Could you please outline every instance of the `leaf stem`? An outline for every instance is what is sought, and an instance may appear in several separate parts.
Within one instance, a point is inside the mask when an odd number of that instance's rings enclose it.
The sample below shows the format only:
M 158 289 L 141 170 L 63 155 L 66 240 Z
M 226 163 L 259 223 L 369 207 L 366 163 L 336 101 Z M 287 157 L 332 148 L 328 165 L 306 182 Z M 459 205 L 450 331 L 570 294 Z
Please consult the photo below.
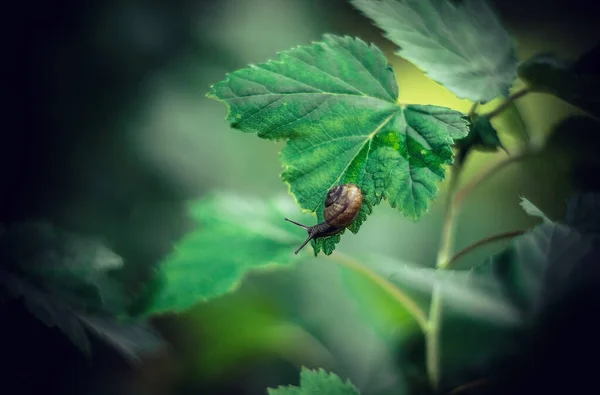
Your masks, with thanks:
M 421 328 L 425 333 L 427 326 L 427 321 L 425 313 L 416 303 L 413 299 L 396 286 L 380 275 L 346 255 L 338 252 L 335 252 L 331 255 L 327 257 L 336 262 L 349 268 L 354 271 L 359 273 L 379 286 L 396 300 L 401 305 L 405 307 Z
M 469 119 L 470 118 L 474 115 L 475 115 L 476 110 L 479 104 L 479 102 L 474 102 L 472 105 L 468 114 Z
M 500 105 L 492 111 L 485 115 L 489 119 L 493 118 L 500 114 L 508 108 L 512 102 L 524 96 L 530 92 L 530 88 L 526 87 L 508 96 L 508 98 Z
M 473 250 L 483 245 L 497 241 L 501 240 L 515 237 L 523 234 L 526 230 L 514 230 L 490 236 L 480 240 L 464 248 L 451 257 L 448 263 L 447 268 L 451 268 L 456 261 Z

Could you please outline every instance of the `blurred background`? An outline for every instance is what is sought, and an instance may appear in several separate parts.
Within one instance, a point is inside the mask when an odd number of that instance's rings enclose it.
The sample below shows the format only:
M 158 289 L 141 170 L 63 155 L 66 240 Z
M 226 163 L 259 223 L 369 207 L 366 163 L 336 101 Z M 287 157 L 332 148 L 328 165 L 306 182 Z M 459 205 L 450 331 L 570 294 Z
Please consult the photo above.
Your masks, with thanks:
M 210 86 L 224 78 L 227 72 L 275 58 L 277 52 L 321 38 L 324 33 L 358 36 L 381 47 L 396 70 L 401 102 L 443 105 L 466 112 L 472 103 L 456 98 L 409 63 L 393 55 L 395 46 L 344 0 L 160 0 L 36 1 L 12 4 L 6 14 L 3 135 L 0 147 L 0 221 L 47 219 L 67 229 L 101 236 L 133 267 L 159 261 L 189 228 L 183 202 L 216 190 L 267 199 L 288 193 L 281 180 L 278 153 L 283 145 L 230 129 L 224 105 L 204 97 Z M 173 345 L 173 351 L 144 361 L 139 369 L 133 369 L 100 346 L 92 365 L 79 356 L 57 330 L 49 330 L 19 310 L 2 324 L 7 382 L 20 386 L 19 393 L 106 394 L 265 394 L 265 387 L 297 383 L 299 366 L 330 368 L 359 387 L 366 394 L 385 394 L 404 385 L 396 364 L 395 347 L 360 312 L 348 290 L 343 287 L 337 267 L 321 259 L 312 259 L 292 269 L 251 275 L 237 292 L 175 317 L 162 317 L 154 322 Z M 574 188 L 598 188 L 594 184 L 572 175 L 596 166 L 597 131 L 590 128 L 577 109 L 549 95 L 531 94 L 515 103 L 524 123 L 519 123 L 515 108 L 494 122 L 508 151 L 517 146 L 526 127 L 535 142 L 550 141 L 544 157 L 512 165 L 479 188 L 466 201 L 459 220 L 456 243 L 458 249 L 492 233 L 525 228 L 538 222 L 519 208 L 519 196 L 524 195 L 552 218 L 562 218 L 566 198 Z M 506 0 L 493 2 L 515 40 L 521 60 L 544 51 L 573 60 L 600 40 L 598 15 L 593 3 L 585 0 Z M 359 255 L 365 248 L 405 261 L 431 267 L 439 239 L 443 196 L 417 224 L 407 220 L 384 203 L 375 210 L 358 235 L 347 233 L 337 248 L 346 254 Z M 502 151 L 470 156 L 463 181 L 506 156 Z M 476 251 L 461 262 L 467 267 L 504 247 L 500 243 Z

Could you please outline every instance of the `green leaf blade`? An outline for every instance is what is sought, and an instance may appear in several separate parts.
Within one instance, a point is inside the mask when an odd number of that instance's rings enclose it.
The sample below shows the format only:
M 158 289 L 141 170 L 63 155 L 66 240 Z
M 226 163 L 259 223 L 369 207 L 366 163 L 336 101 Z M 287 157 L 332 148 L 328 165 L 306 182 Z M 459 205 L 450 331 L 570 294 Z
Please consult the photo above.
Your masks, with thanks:
M 461 113 L 442 107 L 417 105 L 402 107 L 397 104 L 398 90 L 393 71 L 379 49 L 356 38 L 328 36 L 323 41 L 281 53 L 280 59 L 234 72 L 225 80 L 216 84 L 208 95 L 231 106 L 228 117 L 233 127 L 246 132 L 256 132 L 262 139 L 288 140 L 279 157 L 284 167 L 282 177 L 303 210 L 316 213 L 318 222 L 323 222 L 324 203 L 328 190 L 333 186 L 346 183 L 356 183 L 363 191 L 363 206 L 357 220 L 348 228 L 355 234 L 374 207 L 385 198 L 411 220 L 416 220 L 427 210 L 430 202 L 438 193 L 437 183 L 444 178 L 445 172 L 442 166 L 452 163 L 452 141 L 467 134 L 468 126 Z M 312 242 L 316 254 L 320 251 L 331 254 L 342 235 L 338 234 Z M 252 81 L 243 87 L 242 81 Z
M 398 90 L 393 71 L 387 64 L 385 57 L 377 48 L 362 41 L 350 38 L 325 35 L 324 40 L 305 47 L 299 47 L 280 53 L 278 61 L 271 61 L 234 72 L 229 74 L 227 79 L 214 85 L 208 95 L 224 102 L 231 108 L 227 118 L 232 122 L 232 126 L 246 132 L 256 132 L 261 138 L 278 139 L 284 138 L 290 133 L 302 133 L 304 127 L 311 127 L 311 121 L 319 120 L 319 115 L 328 110 L 329 102 L 343 102 L 365 99 L 374 99 L 392 103 L 397 100 Z
M 488 3 L 483 0 L 465 0 L 458 4 L 445 0 L 351 0 L 352 4 L 383 30 L 385 36 L 400 47 L 398 55 L 408 60 L 424 71 L 430 78 L 444 86 L 460 98 L 481 102 L 486 102 L 498 96 L 507 96 L 510 88 L 516 77 L 517 59 L 511 38 Z
M 144 308 L 143 315 L 150 315 L 184 311 L 197 303 L 218 297 L 235 290 L 248 272 L 257 269 L 288 265 L 295 261 L 293 250 L 307 234 L 298 227 L 289 228 L 283 218 L 293 207 L 290 202 L 276 201 L 268 203 L 256 199 L 242 198 L 225 194 L 216 194 L 193 204 L 190 208 L 191 217 L 198 223 L 198 227 L 176 244 L 174 250 L 161 264 L 158 275 L 162 282 L 152 301 Z

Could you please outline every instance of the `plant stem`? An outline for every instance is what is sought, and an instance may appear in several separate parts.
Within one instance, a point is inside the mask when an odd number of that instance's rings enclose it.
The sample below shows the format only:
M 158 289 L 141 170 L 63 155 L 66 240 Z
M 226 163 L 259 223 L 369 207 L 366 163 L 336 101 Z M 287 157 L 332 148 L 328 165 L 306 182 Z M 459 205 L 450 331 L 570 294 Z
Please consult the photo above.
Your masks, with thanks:
M 360 274 L 379 286 L 396 300 L 401 305 L 405 307 L 421 328 L 425 333 L 427 326 L 427 321 L 425 313 L 416 303 L 413 299 L 396 286 L 380 275 L 346 255 L 336 252 L 328 257 L 338 263 L 343 265 Z
M 451 268 L 456 261 L 473 250 L 483 245 L 497 241 L 501 240 L 515 237 L 525 233 L 525 230 L 516 230 L 502 233 L 487 237 L 476 242 L 464 248 L 451 257 L 446 267 L 447 268 Z
M 500 105 L 497 108 L 485 115 L 489 120 L 500 114 L 509 107 L 511 103 L 520 98 L 524 96 L 530 92 L 529 88 L 524 88 L 512 94 Z
M 436 391 L 439 384 L 440 376 L 440 341 L 442 306 L 442 286 L 439 282 L 435 282 L 433 287 L 432 296 L 429 312 L 427 329 L 425 333 L 426 345 L 426 366 L 428 375 L 432 386 Z M 449 189 L 447 193 L 441 239 L 436 261 L 436 266 L 438 270 L 442 270 L 446 268 L 451 256 L 454 237 L 454 230 L 459 206 L 454 204 L 454 195 L 458 185 L 459 178 L 464 162 L 464 155 L 459 154 L 462 159 L 455 162 L 451 169 Z

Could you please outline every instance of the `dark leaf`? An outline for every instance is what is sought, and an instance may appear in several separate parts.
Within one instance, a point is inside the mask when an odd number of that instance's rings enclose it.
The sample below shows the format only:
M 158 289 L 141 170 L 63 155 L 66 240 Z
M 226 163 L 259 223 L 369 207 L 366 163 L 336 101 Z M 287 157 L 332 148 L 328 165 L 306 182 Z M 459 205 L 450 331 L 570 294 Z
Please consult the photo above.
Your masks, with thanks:
M 518 68 L 519 77 L 524 80 L 532 91 L 552 94 L 596 117 L 600 117 L 600 100 L 597 92 L 600 87 L 600 68 L 595 67 L 600 61 L 600 50 L 597 45 L 589 52 L 581 56 L 578 61 L 572 62 L 560 59 L 551 54 L 539 54 L 522 63 Z
M 466 138 L 457 141 L 457 146 L 466 149 L 474 149 L 485 152 L 494 152 L 498 150 L 498 148 L 505 150 L 494 127 L 488 118 L 483 116 L 477 116 L 471 124 L 471 128 L 469 134 Z
M 146 322 L 140 321 L 123 320 L 110 316 L 105 316 L 83 314 L 79 314 L 78 317 L 89 330 L 118 351 L 131 362 L 135 363 L 140 361 L 142 356 L 154 353 L 166 346 L 165 343 L 159 333 L 149 326 Z
M 4 289 L 5 298 L 22 300 L 29 312 L 48 327 L 55 327 L 62 331 L 71 341 L 74 345 L 82 351 L 87 356 L 91 355 L 90 343 L 83 326 L 79 320 L 74 310 L 69 306 L 56 298 L 52 294 L 42 291 L 25 279 L 19 276 L 2 269 L 0 269 L 0 286 Z
M 565 220 L 566 224 L 578 230 L 583 233 L 598 234 L 600 233 L 600 194 L 587 192 L 589 193 L 574 193 L 568 200 Z
M 90 311 L 105 311 L 117 314 L 123 311 L 126 306 L 125 294 L 120 283 L 111 275 L 123 266 L 123 260 L 97 240 L 68 232 L 43 222 L 13 224 L 0 238 L 0 260 L 14 271 L 20 273 L 40 285 L 43 289 L 80 308 Z
M 531 231 L 514 239 L 510 247 L 501 253 L 493 256 L 483 264 L 473 269 L 474 273 L 478 275 L 487 275 L 491 273 L 501 286 L 504 294 L 517 306 L 526 318 L 534 316 L 541 308 L 543 302 L 540 297 L 542 285 L 547 281 L 551 271 L 553 276 L 560 272 L 562 276 L 561 283 L 555 285 L 556 292 L 568 286 L 568 276 L 570 271 L 591 250 L 591 241 L 569 227 L 556 223 L 545 223 L 536 227 Z

